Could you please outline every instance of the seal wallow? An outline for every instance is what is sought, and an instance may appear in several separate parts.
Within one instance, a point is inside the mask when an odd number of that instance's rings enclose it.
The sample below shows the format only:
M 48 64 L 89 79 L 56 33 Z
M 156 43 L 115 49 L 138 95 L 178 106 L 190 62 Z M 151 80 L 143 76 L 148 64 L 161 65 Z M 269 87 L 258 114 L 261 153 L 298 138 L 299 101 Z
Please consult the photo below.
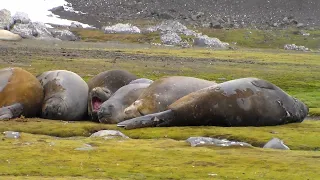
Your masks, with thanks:
M 52 71 L 48 71 L 43 73 L 37 77 L 41 84 L 44 88 L 45 96 L 44 101 L 42 107 L 42 117 L 48 119 L 71 120 L 80 120 L 83 118 L 87 111 L 88 88 L 87 84 L 80 76 L 73 72 L 65 70 L 56 70 Z
M 7 119 L 19 117 L 21 115 L 28 117 L 34 117 L 38 115 L 40 111 L 44 95 L 43 94 L 43 89 L 41 85 L 35 76 L 28 72 L 20 68 L 14 67 L 16 68 L 9 68 L 1 69 L 0 72 L 0 119 Z
M 4 30 L 0 29 L 0 40 L 9 41 L 19 41 L 23 38 L 20 36 L 21 35 L 15 34 L 7 30 Z
M 137 76 L 127 71 L 123 70 L 111 70 L 100 73 L 88 81 L 89 92 L 88 103 L 88 113 L 92 120 L 96 121 L 98 120 L 97 113 L 102 103 L 111 97 L 112 94 L 122 87 L 137 79 Z
M 167 107 L 175 101 L 184 96 L 190 93 L 201 89 L 207 87 L 217 84 L 213 81 L 209 81 L 192 77 L 178 76 L 167 77 L 161 78 L 152 83 L 140 96 L 132 105 L 125 109 L 126 117 L 131 118 L 154 113 L 162 111 L 167 109 Z
M 121 122 L 128 118 L 125 117 L 124 109 L 130 105 L 136 100 L 137 100 L 140 95 L 150 84 L 148 83 L 132 83 L 134 84 L 129 84 L 120 88 L 106 101 L 102 104 L 99 111 L 98 112 L 98 117 L 100 122 L 103 123 L 107 123 L 112 124 Z
M 229 81 L 196 91 L 185 96 L 170 105 L 166 111 L 145 116 L 121 122 L 117 126 L 123 126 L 129 129 L 134 128 L 154 126 L 196 126 L 205 125 L 228 126 L 266 126 L 279 125 L 289 123 L 302 122 L 308 113 L 308 107 L 302 102 L 290 96 L 281 89 L 267 81 L 255 78 L 244 78 Z

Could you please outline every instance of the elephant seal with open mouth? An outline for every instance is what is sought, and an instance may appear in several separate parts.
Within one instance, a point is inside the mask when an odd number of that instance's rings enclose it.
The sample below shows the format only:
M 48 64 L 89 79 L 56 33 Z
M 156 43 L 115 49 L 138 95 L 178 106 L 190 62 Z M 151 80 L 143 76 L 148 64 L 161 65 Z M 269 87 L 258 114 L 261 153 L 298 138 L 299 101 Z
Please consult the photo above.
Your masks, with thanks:
M 302 122 L 308 113 L 308 108 L 304 103 L 297 99 L 292 97 L 275 85 L 263 80 L 255 78 L 241 78 L 214 85 L 189 94 L 176 101 L 168 107 L 165 111 L 128 120 L 118 123 L 118 127 L 124 127 L 128 129 L 157 126 L 199 126 L 204 125 L 227 126 L 269 126 L 285 124 L 289 123 Z

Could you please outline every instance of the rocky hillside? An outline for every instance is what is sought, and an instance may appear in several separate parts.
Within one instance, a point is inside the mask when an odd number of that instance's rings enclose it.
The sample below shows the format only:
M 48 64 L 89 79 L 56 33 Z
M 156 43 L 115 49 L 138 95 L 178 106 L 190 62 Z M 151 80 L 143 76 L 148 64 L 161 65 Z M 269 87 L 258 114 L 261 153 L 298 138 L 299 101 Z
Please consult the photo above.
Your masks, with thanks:
M 67 0 L 76 11 L 82 12 L 80 13 L 65 12 L 63 8 L 56 8 L 53 12 L 64 18 L 75 20 L 85 23 L 91 24 L 99 28 L 110 23 L 120 22 L 126 20 L 156 20 L 173 19 L 178 20 L 184 24 L 217 28 L 230 27 L 256 27 L 260 29 L 267 28 L 282 28 L 290 26 L 297 26 L 301 28 L 306 27 L 315 27 L 320 26 L 320 0 Z

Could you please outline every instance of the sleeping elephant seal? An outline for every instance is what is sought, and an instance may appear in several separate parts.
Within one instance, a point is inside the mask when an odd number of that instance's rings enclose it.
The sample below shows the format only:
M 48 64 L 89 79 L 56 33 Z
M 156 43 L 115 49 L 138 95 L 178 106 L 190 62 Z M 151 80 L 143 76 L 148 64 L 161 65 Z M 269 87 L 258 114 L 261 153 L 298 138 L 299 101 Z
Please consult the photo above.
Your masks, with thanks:
M 88 113 L 92 120 L 97 121 L 98 121 L 97 113 L 100 108 L 101 104 L 105 101 L 110 98 L 112 94 L 122 87 L 137 79 L 137 76 L 127 71 L 123 70 L 111 70 L 100 73 L 88 81 L 89 92 L 88 103 Z
M 4 30 L 0 29 L 0 40 L 9 41 L 19 41 L 23 38 L 20 36 L 21 35 L 15 34 L 7 30 Z
M 302 122 L 308 113 L 308 107 L 300 101 L 290 96 L 278 87 L 264 80 L 253 78 L 241 78 L 243 79 L 232 80 L 191 93 L 183 97 L 170 105 L 166 111 L 137 118 L 125 121 L 118 124 L 118 126 L 123 126 L 129 129 L 134 128 L 154 126 L 198 126 L 205 125 L 228 126 L 268 126 L 285 124 L 287 123 Z
M 43 73 L 37 77 L 40 82 L 44 88 L 45 96 L 44 101 L 42 107 L 42 117 L 48 119 L 71 120 L 81 120 L 87 112 L 87 108 L 88 88 L 87 83 L 78 75 L 70 71 L 64 70 L 56 70 L 52 71 L 48 71 Z
M 180 98 L 192 92 L 194 92 L 203 88 L 211 86 L 217 84 L 214 82 L 196 78 L 192 77 L 178 76 L 167 77 L 161 78 L 152 83 L 140 96 L 132 105 L 125 109 L 125 113 L 127 118 L 131 118 L 153 113 L 160 112 L 167 109 L 168 106 Z
M 151 84 L 155 81 L 145 78 L 139 78 L 141 79 L 137 79 L 130 82 L 129 84 L 140 83 L 144 83 Z
M 130 105 L 136 100 L 137 100 L 140 95 L 150 84 L 148 83 L 132 83 L 134 84 L 129 84 L 120 88 L 106 101 L 102 104 L 99 111 L 98 112 L 98 117 L 100 122 L 102 123 L 106 123 L 113 124 L 121 122 L 128 118 L 125 117 L 124 109 Z
M 44 95 L 43 94 L 43 89 L 41 85 L 35 76 L 28 72 L 20 68 L 6 68 L 0 70 L 0 119 L 9 119 L 18 117 L 21 115 L 28 117 L 32 117 L 37 116 L 40 111 Z

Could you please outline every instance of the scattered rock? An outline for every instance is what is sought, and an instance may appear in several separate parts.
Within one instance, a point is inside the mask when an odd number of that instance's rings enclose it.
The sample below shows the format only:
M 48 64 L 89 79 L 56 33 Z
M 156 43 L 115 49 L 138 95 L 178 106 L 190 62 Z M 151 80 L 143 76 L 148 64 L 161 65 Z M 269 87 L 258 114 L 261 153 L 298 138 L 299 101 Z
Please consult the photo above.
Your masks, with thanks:
M 14 17 L 12 17 L 16 25 L 16 23 L 24 24 L 27 24 L 31 22 L 31 21 L 27 13 L 21 12 L 15 12 L 17 13 L 12 16 Z
M 13 24 L 11 16 L 11 12 L 9 10 L 5 9 L 1 9 L 0 12 L 0 29 L 4 29 L 9 30 L 11 25 L 12 24 Z
M 63 6 L 57 6 L 59 7 L 55 7 L 49 10 L 50 11 L 55 12 L 60 11 L 64 11 L 65 10 Z
M 88 144 L 84 144 L 84 147 L 75 148 L 75 150 L 82 151 L 87 151 L 94 150 L 94 146 L 93 148 L 92 146 Z
M 11 131 L 7 131 L 3 132 L 3 133 L 5 137 L 5 138 L 16 139 L 20 138 L 20 133 L 19 132 Z
M 283 143 L 283 141 L 277 138 L 274 138 L 272 139 L 263 146 L 263 148 L 268 148 L 277 149 L 290 150 L 290 148 Z
M 216 21 L 212 21 L 211 24 L 211 26 L 209 27 L 216 29 L 222 29 L 223 27 L 220 22 Z
M 289 50 L 304 51 L 309 51 L 309 48 L 307 48 L 304 46 L 298 46 L 294 44 L 285 44 L 284 47 L 285 50 Z
M 105 139 L 112 139 L 117 137 L 126 138 L 130 138 L 122 133 L 122 132 L 114 130 L 102 130 L 97 132 L 96 132 L 91 135 L 90 137 L 101 137 Z
M 74 41 L 79 40 L 79 37 L 78 37 L 71 32 L 72 31 L 66 30 L 50 29 L 50 31 L 54 38 L 57 38 L 61 40 L 68 41 Z
M 72 28 L 83 28 L 83 26 L 82 25 L 78 23 L 72 22 L 70 26 Z
M 306 26 L 302 23 L 298 23 L 296 26 L 298 27 L 296 28 L 302 28 Z
M 103 27 L 104 33 L 108 34 L 112 33 L 129 34 L 137 34 L 141 33 L 141 30 L 137 27 L 130 24 L 126 24 L 118 23 L 118 24 L 111 26 L 109 26 Z
M 229 44 L 224 42 L 221 42 L 219 39 L 215 38 L 208 37 L 207 35 L 203 35 L 196 37 L 194 40 L 194 46 L 205 47 L 217 48 L 221 48 L 223 49 L 227 48 L 228 45 L 229 47 Z
M 162 43 L 166 45 L 179 45 L 182 39 L 181 38 L 177 33 L 173 32 L 169 32 L 162 34 L 160 38 Z
M 150 27 L 146 30 L 149 32 L 153 32 L 157 31 L 164 32 L 173 32 L 186 35 L 187 36 L 195 36 L 198 34 L 194 31 L 189 29 L 185 26 L 179 22 L 177 21 L 171 20 L 167 20 L 165 21 L 164 21 L 160 24 L 156 26 Z
M 232 146 L 240 146 L 251 147 L 253 146 L 249 144 L 244 142 L 228 141 L 230 140 L 222 139 L 222 140 L 214 138 L 206 137 L 191 137 L 187 139 L 187 143 L 188 141 L 193 147 L 204 146 L 221 146 L 225 147 Z

